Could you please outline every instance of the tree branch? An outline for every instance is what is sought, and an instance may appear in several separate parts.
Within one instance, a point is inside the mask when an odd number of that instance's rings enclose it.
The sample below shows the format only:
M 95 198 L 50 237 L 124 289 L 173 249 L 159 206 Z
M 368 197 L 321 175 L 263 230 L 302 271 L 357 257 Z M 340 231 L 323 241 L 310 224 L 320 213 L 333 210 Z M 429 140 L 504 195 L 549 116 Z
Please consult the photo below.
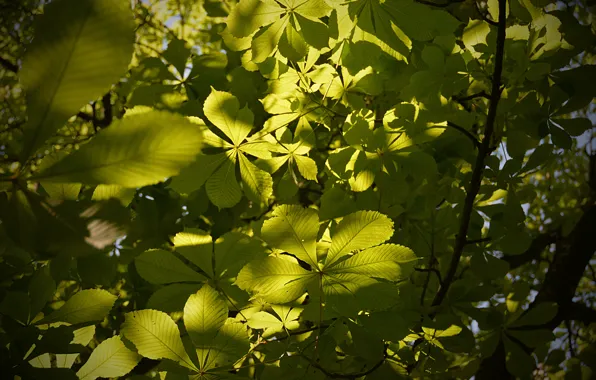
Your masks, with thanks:
M 491 142 L 495 126 L 497 112 L 497 108 L 501 95 L 501 78 L 503 66 L 504 50 L 506 26 L 506 0 L 499 0 L 499 25 L 497 33 L 497 38 L 494 71 L 492 81 L 491 95 L 489 103 L 489 108 L 483 137 L 475 164 L 470 185 L 465 200 L 460 224 L 449 268 L 443 283 L 433 301 L 432 306 L 437 306 L 441 304 L 446 296 L 450 286 L 454 280 L 462 253 L 467 241 L 467 235 L 470 221 L 475 199 L 479 191 L 482 179 L 486 159 L 492 151 Z
M 563 247 L 557 250 L 552 263 L 549 268 L 541 288 L 534 302 L 530 305 L 529 310 L 544 302 L 555 302 L 559 305 L 556 316 L 546 324 L 537 326 L 528 326 L 527 329 L 547 329 L 552 330 L 561 324 L 566 319 L 580 320 L 584 323 L 592 323 L 596 317 L 596 311 L 584 305 L 572 302 L 577 287 L 587 265 L 596 251 L 596 241 L 593 237 L 593 229 L 596 224 L 596 204 L 592 204 L 584 213 L 568 237 L 557 242 Z M 513 379 L 512 375 L 506 371 L 506 354 L 501 341 L 497 349 L 493 355 L 484 359 L 481 363 L 478 371 L 475 376 L 477 380 L 498 378 L 503 379 Z
M 567 309 L 567 313 L 566 317 L 570 320 L 578 321 L 582 323 L 587 326 L 591 324 L 596 322 L 596 310 L 582 303 L 576 302 L 572 302 Z
M 552 232 L 538 235 L 532 242 L 529 248 L 523 253 L 519 255 L 509 256 L 504 256 L 503 260 L 508 262 L 510 266 L 510 271 L 536 259 L 539 259 L 542 253 L 545 249 L 556 241 L 557 234 Z
M 308 361 L 310 365 L 322 372 L 325 376 L 329 378 L 348 379 L 357 379 L 365 376 L 370 374 L 376 370 L 384 363 L 386 358 L 384 357 L 372 367 L 365 371 L 354 373 L 340 373 L 328 371 L 328 370 L 321 366 L 316 362 L 305 355 L 301 355 L 301 357 Z
M 469 138 L 474 145 L 476 149 L 480 149 L 480 143 L 475 136 L 470 133 L 469 131 L 462 127 L 456 124 L 449 121 L 447 121 L 447 125 L 459 131 Z
M 458 101 L 467 101 L 478 98 L 482 97 L 490 100 L 491 98 L 489 94 L 488 94 L 483 90 L 479 92 L 468 96 L 462 97 L 457 97 L 455 96 L 452 98 Z

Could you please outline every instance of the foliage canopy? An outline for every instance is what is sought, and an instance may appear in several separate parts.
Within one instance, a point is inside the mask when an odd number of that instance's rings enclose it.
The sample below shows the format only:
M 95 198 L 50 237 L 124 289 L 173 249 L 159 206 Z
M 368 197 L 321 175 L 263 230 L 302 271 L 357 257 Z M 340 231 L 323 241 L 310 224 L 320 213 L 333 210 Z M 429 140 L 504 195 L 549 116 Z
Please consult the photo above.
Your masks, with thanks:
M 589 379 L 596 373 L 595 287 L 596 163 L 594 116 L 596 26 L 593 1 L 507 0 L 225 0 L 29 0 L 2 2 L 2 30 L 0 136 L 0 371 L 7 379 L 346 379 L 507 379 L 514 378 Z

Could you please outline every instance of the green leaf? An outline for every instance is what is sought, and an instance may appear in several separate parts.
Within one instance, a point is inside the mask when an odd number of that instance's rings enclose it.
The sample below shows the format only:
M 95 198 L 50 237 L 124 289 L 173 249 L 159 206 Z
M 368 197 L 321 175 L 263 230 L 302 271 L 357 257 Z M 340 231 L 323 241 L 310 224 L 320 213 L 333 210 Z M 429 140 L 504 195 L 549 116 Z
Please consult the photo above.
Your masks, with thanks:
M 135 345 L 139 354 L 150 359 L 169 359 L 175 361 L 188 368 L 198 372 L 199 370 L 191 360 L 186 351 L 180 337 L 180 332 L 174 321 L 166 314 L 162 312 L 154 310 L 139 310 L 125 314 L 125 321 L 121 328 L 121 334 Z
M 209 198 L 213 204 L 219 208 L 230 208 L 237 204 L 242 199 L 242 193 L 236 178 L 236 158 L 228 154 L 228 158 L 209 178 L 206 183 L 206 191 Z
M 259 27 L 273 22 L 279 18 L 279 15 L 283 13 L 283 9 L 275 2 L 255 0 L 242 0 L 234 7 L 227 20 L 227 25 L 231 34 L 236 37 L 245 37 L 250 35 L 256 31 Z
M 385 279 L 391 281 L 398 281 L 408 277 L 413 271 L 414 266 L 418 259 L 411 249 L 403 246 L 391 244 L 386 244 L 375 247 L 366 249 L 358 253 L 344 261 L 340 262 L 329 269 L 327 273 L 349 273 Z
M 509 265 L 506 261 L 496 258 L 488 253 L 480 252 L 474 254 L 471 258 L 470 267 L 474 274 L 483 279 L 498 279 L 504 277 L 509 270 Z
M 269 257 L 264 259 L 251 261 L 242 268 L 235 282 L 237 286 L 244 290 L 253 292 L 268 302 L 281 304 L 293 301 L 303 295 L 314 278 L 314 274 L 302 268 L 294 261 L 290 258 L 274 257 Z
M 115 122 L 108 128 L 97 134 L 90 142 L 49 168 L 32 177 L 32 179 L 61 183 L 78 182 L 89 184 L 113 184 L 125 187 L 139 187 L 156 183 L 168 177 L 178 174 L 179 170 L 194 160 L 201 147 L 201 130 L 195 125 L 181 116 L 161 111 L 149 111 L 142 113 L 136 113 Z
M 563 128 L 568 134 L 575 137 L 580 136 L 587 131 L 594 127 L 590 119 L 584 118 L 575 118 L 573 119 L 553 119 L 552 121 Z
M 316 181 L 317 179 L 318 169 L 315 161 L 308 157 L 304 156 L 297 155 L 293 155 L 293 159 L 296 163 L 297 166 L 300 173 L 305 179 L 310 180 Z
M 77 270 L 84 284 L 99 285 L 109 287 L 116 273 L 116 259 L 103 253 L 93 255 L 81 257 L 77 259 Z
M 132 370 L 142 358 L 137 353 L 130 350 L 126 347 L 119 336 L 115 336 L 105 340 L 94 349 L 86 363 L 77 371 L 77 376 L 82 380 L 94 380 L 99 377 L 108 378 L 113 378 L 123 376 Z
M 527 346 L 534 348 L 547 344 L 555 339 L 554 333 L 550 330 L 546 329 L 524 330 L 514 330 L 508 329 L 507 332 L 508 335 L 517 339 Z
M 62 307 L 36 323 L 37 324 L 49 324 L 57 322 L 66 322 L 70 324 L 77 324 L 102 320 L 108 314 L 117 298 L 106 290 L 96 289 L 82 290 L 74 294 Z
M 205 361 L 204 368 L 206 370 L 224 367 L 230 367 L 235 362 L 246 355 L 250 347 L 247 328 L 244 324 L 229 317 L 225 324 L 219 331 L 207 349 L 208 353 Z
M 136 189 L 126 188 L 119 185 L 98 185 L 93 193 L 92 199 L 98 201 L 103 200 L 107 200 L 112 198 L 116 198 L 121 202 L 123 206 L 128 206 L 132 200 L 136 192 Z
M 19 75 L 21 82 L 26 89 L 28 122 L 24 126 L 25 141 L 21 156 L 23 161 L 36 151 L 48 138 L 82 107 L 107 92 L 125 73 L 132 57 L 134 37 L 134 26 L 132 14 L 129 3 L 118 0 L 91 0 L 87 1 L 67 0 L 56 0 L 44 7 L 44 13 L 36 21 L 33 42 L 28 46 Z
M 393 222 L 387 216 L 374 211 L 358 211 L 343 218 L 332 234 L 332 242 L 326 260 L 326 267 L 332 267 L 337 260 L 355 250 L 364 249 L 382 243 L 390 238 L 393 233 Z
M 252 50 L 252 61 L 256 63 L 260 63 L 262 62 L 274 53 L 278 45 L 286 27 L 289 22 L 289 16 L 287 15 L 279 19 L 272 24 L 260 30 L 255 36 L 251 44 Z
M 289 23 L 286 28 L 284 33 L 279 41 L 279 50 L 282 55 L 287 58 L 293 61 L 297 62 L 303 59 L 306 55 L 308 50 L 308 46 L 301 35 L 297 32 L 295 28 Z
M 0 303 L 0 313 L 1 313 L 14 319 L 25 324 L 29 321 L 30 317 L 30 306 L 27 293 L 22 291 L 7 291 L 3 299 Z
M 153 284 L 164 284 L 189 281 L 196 282 L 201 282 L 207 280 L 204 276 L 196 272 L 190 268 L 179 259 L 174 256 L 171 252 L 159 249 L 153 249 L 145 252 L 135 258 L 135 266 L 140 276 L 147 281 Z
M 525 378 L 531 375 L 532 371 L 535 369 L 536 365 L 534 357 L 526 353 L 521 347 L 506 336 L 503 335 L 503 341 L 506 353 L 506 367 L 508 371 L 516 377 Z
M 170 183 L 170 187 L 181 194 L 189 194 L 198 189 L 206 182 L 216 169 L 217 169 L 228 160 L 228 156 L 226 152 L 222 152 L 214 155 L 198 155 L 193 163 L 181 170 L 179 175 L 175 176 Z
M 28 290 L 30 303 L 29 315 L 31 320 L 40 312 L 47 302 L 51 300 L 56 290 L 56 284 L 53 278 L 49 275 L 46 267 L 35 272 L 30 281 Z
M 221 236 L 215 243 L 214 251 L 215 269 L 216 275 L 220 278 L 228 278 L 235 277 L 246 261 L 266 256 L 265 249 L 260 241 L 238 232 L 230 232 Z
M 246 106 L 240 110 L 240 104 L 237 98 L 231 94 L 226 92 L 218 91 L 212 88 L 210 94 L 205 101 L 203 109 L 206 116 L 210 121 L 228 137 L 235 146 L 239 146 L 250 132 L 253 126 L 254 115 Z
M 319 228 L 319 223 L 318 216 L 315 210 L 304 208 L 294 205 L 281 205 L 274 209 L 272 217 L 265 221 L 262 228 L 262 237 L 267 243 L 273 247 L 278 248 L 294 255 L 301 260 L 316 268 L 318 261 L 316 249 L 316 241 Z
M 198 283 L 196 284 L 173 284 L 165 286 L 153 293 L 147 302 L 146 308 L 159 310 L 167 313 L 176 312 L 182 312 L 185 304 L 189 296 L 199 290 L 202 286 L 202 284 Z
M 190 296 L 184 308 L 184 321 L 186 330 L 195 346 L 200 366 L 203 371 L 228 365 L 245 355 L 249 347 L 247 331 L 242 324 L 228 317 L 228 309 L 226 303 L 214 289 L 205 284 L 197 293 Z
M 163 53 L 163 57 L 176 68 L 181 77 L 184 75 L 185 70 L 187 61 L 190 56 L 191 51 L 186 45 L 186 41 L 176 38 L 169 42 L 167 49 Z
M 524 314 L 519 318 L 509 325 L 510 327 L 529 326 L 543 325 L 549 322 L 556 316 L 558 309 L 557 303 L 543 302 L 530 309 Z
M 253 329 L 259 329 L 264 330 L 262 336 L 265 338 L 269 337 L 279 332 L 284 331 L 284 323 L 279 319 L 270 313 L 263 311 L 259 311 L 248 318 L 247 324 Z
M 563 149 L 570 149 L 572 146 L 572 139 L 566 131 L 550 122 L 549 124 L 551 137 L 553 144 Z
M 244 192 L 249 200 L 258 204 L 267 204 L 267 201 L 273 192 L 273 181 L 270 174 L 260 169 L 247 159 L 244 154 L 241 153 L 237 156 L 239 157 L 240 171 L 241 177 L 244 185 L 243 188 Z
M 187 331 L 196 348 L 201 369 L 205 367 L 205 362 L 208 358 L 212 341 L 226 322 L 228 315 L 228 309 L 226 304 L 215 290 L 207 285 L 204 285 L 197 293 L 190 296 L 184 308 L 184 323 Z
M 213 248 L 211 236 L 204 231 L 197 229 L 184 229 L 186 230 L 177 234 L 176 235 L 173 240 L 176 251 L 183 255 L 188 260 L 199 267 L 208 275 L 212 278 L 214 276 L 213 269 Z
M 277 317 L 270 313 L 262 311 L 260 311 L 254 314 L 248 319 L 247 324 L 253 329 L 260 329 L 264 330 L 262 336 L 266 338 L 282 331 L 296 329 L 300 326 L 298 319 L 303 309 L 293 308 L 289 306 L 275 305 L 271 307 L 277 316 Z

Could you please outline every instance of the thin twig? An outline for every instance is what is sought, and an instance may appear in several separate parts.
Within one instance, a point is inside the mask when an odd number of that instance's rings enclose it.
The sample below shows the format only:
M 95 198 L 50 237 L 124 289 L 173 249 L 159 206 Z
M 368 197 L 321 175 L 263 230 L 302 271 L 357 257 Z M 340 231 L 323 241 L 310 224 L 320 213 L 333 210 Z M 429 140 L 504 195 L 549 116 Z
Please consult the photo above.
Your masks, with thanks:
M 483 90 L 479 92 L 468 96 L 463 97 L 459 97 L 453 96 L 453 100 L 454 99 L 458 101 L 467 101 L 472 100 L 478 98 L 482 98 L 489 99 L 490 101 L 491 96 Z
M 475 0 L 474 1 L 475 7 L 478 13 L 483 20 L 491 25 L 495 26 L 499 26 L 500 20 L 499 23 L 498 23 L 488 18 L 486 14 L 480 10 L 480 8 L 478 2 Z
M 470 185 L 465 198 L 459 229 L 456 238 L 454 249 L 449 268 L 443 283 L 433 301 L 432 306 L 436 306 L 441 305 L 446 296 L 450 286 L 454 280 L 464 248 L 466 244 L 468 230 L 475 199 L 480 189 L 486 158 L 492 153 L 491 142 L 495 127 L 498 105 L 501 95 L 501 78 L 503 67 L 505 38 L 506 34 L 506 0 L 499 0 L 499 21 L 498 25 L 494 71 L 492 79 L 491 98 L 489 102 L 489 108 L 483 137 L 473 171 Z
M 466 245 L 473 244 L 475 244 L 487 242 L 491 241 L 493 239 L 490 237 L 484 237 L 486 238 L 474 239 L 470 240 L 466 240 Z
M 469 138 L 474 145 L 476 149 L 480 149 L 480 143 L 474 135 L 472 135 L 469 131 L 462 127 L 456 124 L 449 121 L 447 121 L 447 125 L 459 131 Z

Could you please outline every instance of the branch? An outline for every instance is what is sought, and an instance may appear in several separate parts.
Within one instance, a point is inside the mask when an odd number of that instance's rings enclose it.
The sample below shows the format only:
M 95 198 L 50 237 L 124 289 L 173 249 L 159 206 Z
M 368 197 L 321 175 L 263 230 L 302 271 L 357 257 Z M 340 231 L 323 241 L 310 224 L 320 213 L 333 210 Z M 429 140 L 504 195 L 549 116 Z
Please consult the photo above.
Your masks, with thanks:
M 596 310 L 582 303 L 576 302 L 572 302 L 567 309 L 567 313 L 566 317 L 570 320 L 578 321 L 582 323 L 587 326 L 591 324 L 596 322 Z
M 523 265 L 536 259 L 539 259 L 542 253 L 545 249 L 556 241 L 557 234 L 553 232 L 549 233 L 545 233 L 537 236 L 532 242 L 530 246 L 526 251 L 519 255 L 508 256 L 504 256 L 503 260 L 509 263 L 511 270 L 515 269 Z
M 490 100 L 491 98 L 489 94 L 488 94 L 483 90 L 479 92 L 468 96 L 463 97 L 459 97 L 453 96 L 453 100 L 454 99 L 458 101 L 467 101 L 482 97 Z
M 490 237 L 487 237 L 483 238 L 470 240 L 466 240 L 466 245 L 483 243 L 486 242 L 492 241 L 492 238 Z
M 520 329 L 547 329 L 552 330 L 568 319 L 577 320 L 587 323 L 596 322 L 596 311 L 582 304 L 572 302 L 579 282 L 596 249 L 596 241 L 593 237 L 593 229 L 596 224 L 596 204 L 592 204 L 584 213 L 569 236 L 560 242 L 562 247 L 556 251 L 553 261 L 549 268 L 541 288 L 535 300 L 530 306 L 528 311 L 532 309 L 537 305 L 544 302 L 555 302 L 559 305 L 557 315 L 546 324 L 537 326 L 530 326 Z M 494 354 L 482 360 L 475 377 L 479 380 L 496 378 L 503 379 L 514 379 L 506 370 L 505 351 L 501 340 Z
M 443 283 L 433 301 L 432 306 L 437 306 L 441 304 L 446 296 L 450 286 L 454 280 L 462 253 L 467 241 L 467 235 L 470 221 L 475 199 L 479 191 L 483 175 L 485 165 L 485 161 L 492 151 L 490 146 L 495 126 L 497 112 L 497 108 L 501 95 L 501 78 L 503 66 L 504 50 L 506 31 L 506 0 L 499 0 L 499 24 L 497 36 L 495 62 L 492 83 L 491 95 L 489 103 L 489 108 L 483 137 L 475 164 L 469 189 L 466 195 L 460 224 L 449 268 Z
M 18 71 L 18 67 L 17 65 L 2 57 L 0 57 L 0 63 L 5 69 L 10 71 L 14 73 L 17 73 Z
M 308 361 L 310 365 L 322 372 L 325 376 L 329 378 L 348 379 L 357 379 L 366 376 L 370 374 L 376 370 L 384 363 L 386 358 L 384 357 L 372 367 L 366 371 L 354 373 L 343 373 L 331 372 L 327 370 L 316 362 L 305 355 L 301 355 L 301 357 Z
M 489 19 L 486 14 L 481 11 L 477 1 L 475 0 L 474 0 L 475 6 L 476 9 L 478 13 L 483 20 L 491 25 L 495 26 L 499 26 L 500 22 L 500 20 L 499 19 L 499 23 Z
M 480 149 L 480 143 L 475 136 L 470 133 L 469 131 L 462 127 L 456 124 L 449 121 L 447 121 L 447 125 L 459 131 L 469 138 L 474 145 L 476 149 Z

